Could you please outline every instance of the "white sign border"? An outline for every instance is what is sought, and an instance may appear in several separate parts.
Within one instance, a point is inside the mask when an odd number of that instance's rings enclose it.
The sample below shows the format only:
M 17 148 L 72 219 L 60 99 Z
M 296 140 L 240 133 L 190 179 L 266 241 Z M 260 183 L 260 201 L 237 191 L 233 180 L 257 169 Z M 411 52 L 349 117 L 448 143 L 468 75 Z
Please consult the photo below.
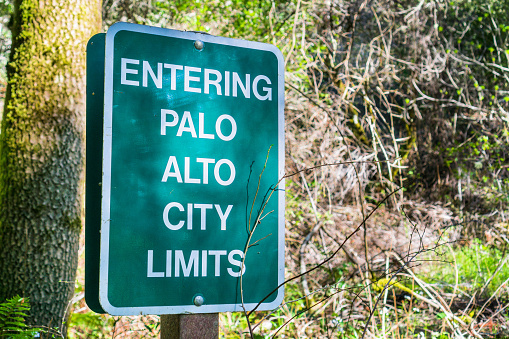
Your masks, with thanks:
M 112 315 L 173 314 L 233 312 L 244 311 L 242 304 L 223 304 L 195 306 L 196 305 L 170 306 L 116 307 L 111 304 L 108 299 L 108 275 L 109 253 L 110 212 L 112 133 L 113 76 L 113 67 L 114 39 L 116 34 L 121 31 L 129 31 L 192 40 L 199 40 L 212 43 L 272 52 L 277 57 L 278 63 L 278 173 L 280 180 L 277 190 L 278 200 L 278 286 L 284 282 L 284 242 L 285 224 L 284 215 L 285 207 L 284 154 L 284 59 L 282 53 L 273 45 L 256 42 L 219 37 L 195 32 L 186 32 L 141 25 L 120 22 L 111 26 L 106 34 L 105 51 L 105 70 L 103 140 L 103 160 L 101 222 L 99 288 L 99 302 L 104 310 Z M 281 304 L 284 296 L 284 285 L 278 289 L 276 299 L 268 303 L 261 303 L 257 309 L 258 311 L 273 310 Z M 243 304 L 246 311 L 254 309 L 258 304 L 253 303 Z

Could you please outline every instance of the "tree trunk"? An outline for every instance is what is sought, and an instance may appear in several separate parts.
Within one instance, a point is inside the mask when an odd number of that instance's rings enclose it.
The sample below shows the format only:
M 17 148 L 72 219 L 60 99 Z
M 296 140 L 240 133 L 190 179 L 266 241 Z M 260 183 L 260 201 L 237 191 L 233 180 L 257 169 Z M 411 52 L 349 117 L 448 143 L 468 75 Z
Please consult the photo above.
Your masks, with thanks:
M 100 0 L 68 0 L 64 1 L 38 0 L 15 0 L 12 21 L 13 40 L 10 63 L 7 70 L 9 79 L 0 139 L 0 302 L 17 294 L 29 298 L 31 309 L 27 323 L 59 330 L 65 336 L 66 311 L 74 290 L 80 230 L 82 226 L 83 192 L 85 89 L 85 51 L 87 40 L 100 30 Z

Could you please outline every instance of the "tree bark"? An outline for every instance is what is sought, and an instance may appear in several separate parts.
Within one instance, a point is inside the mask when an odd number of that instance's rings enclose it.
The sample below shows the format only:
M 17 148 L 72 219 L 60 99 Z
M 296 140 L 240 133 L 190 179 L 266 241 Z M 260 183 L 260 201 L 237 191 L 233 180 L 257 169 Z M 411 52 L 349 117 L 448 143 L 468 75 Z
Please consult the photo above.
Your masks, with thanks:
M 68 304 L 74 290 L 79 238 L 82 221 L 84 176 L 85 86 L 85 50 L 88 39 L 100 30 L 100 0 L 69 0 L 65 1 L 39 0 L 15 0 L 11 25 L 13 40 L 10 61 L 7 71 L 9 78 L 0 138 L 0 302 L 17 294 L 29 298 L 31 309 L 28 324 L 56 329 L 65 336 L 65 321 L 67 317 Z

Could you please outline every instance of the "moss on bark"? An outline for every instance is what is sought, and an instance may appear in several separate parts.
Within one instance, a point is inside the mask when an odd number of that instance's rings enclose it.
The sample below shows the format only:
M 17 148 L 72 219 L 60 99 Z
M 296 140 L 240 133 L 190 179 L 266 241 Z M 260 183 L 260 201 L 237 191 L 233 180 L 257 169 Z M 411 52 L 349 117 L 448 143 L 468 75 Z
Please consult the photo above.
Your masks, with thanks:
M 12 20 L 13 42 L 10 62 L 7 70 L 9 78 L 0 138 L 0 301 L 17 294 L 31 298 L 30 324 L 63 329 L 62 325 L 68 302 L 73 293 L 82 215 L 83 191 L 85 88 L 85 51 L 87 40 L 100 30 L 100 2 L 96 0 L 45 1 L 41 0 L 16 0 L 14 4 L 14 12 Z

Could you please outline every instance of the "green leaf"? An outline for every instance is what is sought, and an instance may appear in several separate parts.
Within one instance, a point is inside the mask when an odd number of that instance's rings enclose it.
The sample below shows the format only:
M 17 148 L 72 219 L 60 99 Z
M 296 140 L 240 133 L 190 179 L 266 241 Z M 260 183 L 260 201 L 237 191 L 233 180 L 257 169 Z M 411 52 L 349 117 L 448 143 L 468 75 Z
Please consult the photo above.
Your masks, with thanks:
M 15 327 L 22 328 L 27 326 L 23 323 L 24 319 L 20 319 L 16 321 L 16 319 L 13 319 L 13 321 L 6 321 L 5 324 L 8 325 Z

